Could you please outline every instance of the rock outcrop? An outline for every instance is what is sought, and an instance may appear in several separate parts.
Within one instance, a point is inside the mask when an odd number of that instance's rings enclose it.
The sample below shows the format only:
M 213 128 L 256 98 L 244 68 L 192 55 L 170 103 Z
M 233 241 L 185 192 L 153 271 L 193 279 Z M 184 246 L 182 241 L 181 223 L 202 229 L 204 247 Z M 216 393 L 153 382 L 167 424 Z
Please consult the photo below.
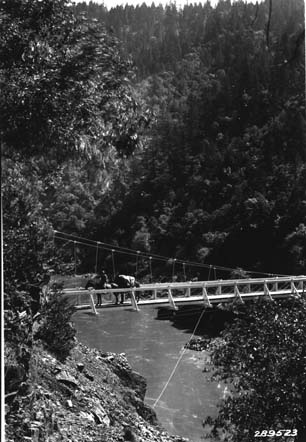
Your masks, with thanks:
M 30 371 L 30 389 L 25 396 L 18 396 L 14 399 L 17 403 L 13 403 L 6 409 L 7 435 L 7 442 L 27 441 L 40 442 L 55 442 L 59 441 L 72 442 L 118 442 L 122 441 L 154 442 L 177 442 L 186 440 L 181 437 L 168 435 L 158 424 L 155 412 L 148 406 L 144 402 L 146 387 L 146 381 L 142 376 L 132 370 L 124 354 L 104 353 L 78 343 L 64 363 L 60 362 L 50 354 L 37 345 L 33 350 Z M 18 409 L 18 415 L 14 414 L 14 409 Z

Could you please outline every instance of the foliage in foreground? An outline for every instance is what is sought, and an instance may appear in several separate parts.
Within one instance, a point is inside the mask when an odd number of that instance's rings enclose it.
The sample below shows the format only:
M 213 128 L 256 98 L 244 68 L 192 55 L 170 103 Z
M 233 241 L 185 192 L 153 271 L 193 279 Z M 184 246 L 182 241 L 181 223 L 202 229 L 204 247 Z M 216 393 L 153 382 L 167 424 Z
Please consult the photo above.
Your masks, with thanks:
M 5 309 L 11 311 L 7 318 L 6 337 L 19 354 L 21 333 L 10 332 L 17 327 L 19 314 L 26 312 L 28 319 L 31 315 L 31 288 L 39 285 L 41 276 L 48 267 L 54 269 L 58 263 L 54 262 L 54 253 L 51 236 L 54 219 L 50 219 L 47 208 L 51 207 L 55 191 L 52 183 L 58 181 L 61 167 L 71 158 L 77 158 L 97 166 L 114 160 L 115 152 L 123 156 L 131 152 L 137 144 L 138 109 L 127 78 L 131 73 L 131 64 L 122 57 L 117 39 L 105 31 L 103 26 L 82 16 L 76 19 L 68 0 L 12 0 L 0 2 L 1 31 L 0 36 L 0 108 L 1 118 L 0 127 L 2 163 L 2 180 L 4 239 L 4 269 L 6 302 Z M 56 206 L 56 217 L 61 218 L 60 209 Z M 31 324 L 26 335 L 31 341 Z M 73 218 L 80 218 L 79 213 L 73 213 Z
M 231 384 L 232 394 L 221 403 L 219 414 L 216 419 L 207 418 L 205 424 L 212 425 L 212 434 L 221 438 L 223 433 L 227 434 L 227 441 L 243 442 L 253 440 L 256 431 L 260 430 L 298 429 L 298 437 L 295 442 L 304 440 L 306 427 L 305 417 L 306 371 L 306 298 L 301 299 L 291 299 L 279 302 L 257 302 L 243 310 L 238 318 L 223 333 L 224 342 L 212 350 L 212 360 L 216 370 L 216 377 Z
M 42 340 L 44 346 L 60 360 L 65 360 L 75 345 L 75 336 L 76 332 L 71 322 L 71 317 L 75 310 L 74 306 L 70 305 L 66 298 L 59 292 L 56 292 L 48 302 L 46 302 L 42 309 L 42 323 L 33 338 Z
M 3 141 L 10 151 L 11 148 L 25 156 L 34 155 L 44 155 L 58 161 L 74 155 L 103 160 L 104 151 L 116 149 L 122 153 L 131 152 L 137 143 L 137 105 L 132 95 L 127 78 L 130 74 L 130 64 L 121 56 L 117 39 L 105 31 L 103 26 L 82 16 L 77 19 L 74 15 L 68 0 L 12 0 L 0 2 L 0 14 L 2 26 L 0 38 L 0 83 L 2 91 L 0 100 L 1 118 L 0 131 Z
M 138 107 L 131 90 L 128 78 L 131 66 L 121 55 L 117 39 L 106 32 L 103 26 L 83 17 L 75 18 L 69 0 L 0 0 L 0 19 L 1 23 L 0 42 L 0 110 L 1 116 L 0 129 L 2 164 L 2 179 L 1 188 L 3 199 L 5 308 L 6 376 L 6 398 L 16 403 L 9 411 L 16 416 L 16 427 L 22 424 L 23 416 L 18 410 L 18 394 L 23 383 L 25 395 L 31 386 L 29 381 L 33 342 L 33 320 L 39 308 L 39 293 L 46 270 L 55 267 L 51 233 L 54 225 L 42 203 L 49 207 L 52 203 L 52 181 L 57 179 L 60 168 L 70 160 L 76 158 L 95 165 L 104 166 L 104 161 L 115 161 L 116 154 L 127 156 L 138 144 L 137 130 L 139 121 Z M 41 325 L 38 335 L 48 347 L 63 360 L 73 346 L 74 331 L 69 324 L 72 310 L 57 296 L 41 310 Z M 18 370 L 19 375 L 17 380 L 15 374 Z

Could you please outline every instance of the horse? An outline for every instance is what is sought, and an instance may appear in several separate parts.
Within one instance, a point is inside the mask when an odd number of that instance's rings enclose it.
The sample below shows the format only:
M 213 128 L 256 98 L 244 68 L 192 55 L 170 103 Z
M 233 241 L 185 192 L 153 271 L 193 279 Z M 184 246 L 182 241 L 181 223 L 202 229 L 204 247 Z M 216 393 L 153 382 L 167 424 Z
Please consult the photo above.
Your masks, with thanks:
M 104 270 L 103 271 L 102 269 L 101 274 L 96 274 L 92 279 L 88 280 L 85 286 L 86 291 L 90 288 L 96 289 L 94 290 L 108 289 L 112 288 L 112 286 L 109 282 L 109 278 Z M 97 302 L 96 306 L 101 306 L 102 304 L 102 295 L 101 293 L 97 293 Z
M 115 278 L 113 283 L 111 284 L 112 288 L 129 288 L 140 287 L 140 285 L 138 281 L 136 281 L 135 277 L 128 275 L 126 275 L 118 274 Z M 116 304 L 118 304 L 119 302 L 119 293 L 114 293 L 116 298 Z M 124 300 L 124 292 L 120 293 L 121 297 L 121 301 L 120 303 L 123 304 Z M 136 294 L 136 301 L 138 302 L 140 298 L 140 297 L 137 291 Z

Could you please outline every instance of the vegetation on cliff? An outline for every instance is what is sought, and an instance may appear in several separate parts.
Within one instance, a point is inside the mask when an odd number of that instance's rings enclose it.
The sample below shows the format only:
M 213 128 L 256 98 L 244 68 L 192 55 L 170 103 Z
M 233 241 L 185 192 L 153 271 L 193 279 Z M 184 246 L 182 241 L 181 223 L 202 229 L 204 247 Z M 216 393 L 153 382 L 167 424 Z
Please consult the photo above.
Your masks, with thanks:
M 46 419 L 35 408 L 35 399 L 48 402 L 47 381 L 43 377 L 49 363 L 53 375 L 65 369 L 64 361 L 74 346 L 74 331 L 69 323 L 72 311 L 55 297 L 40 305 L 40 291 L 49 270 L 58 272 L 93 271 L 96 250 L 53 243 L 53 228 L 142 251 L 194 261 L 277 273 L 304 273 L 306 258 L 306 163 L 304 78 L 304 5 L 302 0 L 267 0 L 257 5 L 223 0 L 214 8 L 209 5 L 186 5 L 181 11 L 173 4 L 164 8 L 160 6 L 121 7 L 108 11 L 103 6 L 82 4 L 72 7 L 67 0 L 1 0 L 0 5 L 0 114 L 5 276 L 5 354 L 8 434 L 17 441 L 31 436 L 32 411 L 37 411 L 35 435 L 44 441 L 43 422 L 50 422 L 50 437 L 71 439 L 67 430 L 60 429 L 65 417 L 53 421 L 53 407 L 59 406 L 63 415 L 73 406 L 76 387 L 68 383 L 60 392 L 56 402 L 46 405 Z M 248 342 L 249 322 L 242 319 L 235 324 L 236 335 L 227 331 L 228 347 L 217 350 L 214 359 L 224 376 L 232 376 L 227 358 L 243 358 L 251 348 L 261 346 L 262 360 L 270 353 L 278 360 L 269 336 L 281 325 L 294 354 L 278 348 L 285 361 L 278 361 L 288 371 L 296 363 L 297 382 L 289 396 L 300 426 L 301 403 L 296 387 L 306 388 L 302 380 L 305 331 L 299 320 L 304 308 L 303 301 L 297 301 L 291 311 L 260 307 L 250 318 L 256 343 Z M 254 425 L 238 416 L 233 406 L 255 411 L 256 400 L 250 404 L 243 383 L 244 375 L 251 386 L 255 375 L 261 380 L 259 369 L 251 358 L 243 367 L 237 363 L 235 368 L 241 375 L 237 387 L 241 399 L 229 398 L 221 410 L 220 420 L 214 422 L 215 429 L 226 427 L 229 418 L 235 436 L 243 425 Z M 102 426 L 92 437 L 119 437 L 122 425 L 90 412 L 78 425 L 84 426 L 84 438 L 94 423 Z M 153 278 L 169 277 L 174 266 L 153 262 Z M 270 364 L 270 385 L 260 384 L 282 399 L 274 369 Z M 138 259 L 139 276 L 148 277 L 150 270 L 148 260 Z M 135 262 L 117 256 L 121 271 L 135 269 Z M 99 257 L 111 270 L 113 256 L 108 248 Z M 153 432 L 146 437 L 137 426 L 134 438 L 166 437 Z M 74 365 L 72 352 L 71 376 L 84 376 Z M 35 390 L 35 370 L 43 388 Z M 185 268 L 188 278 L 195 277 L 195 269 Z M 291 415 L 285 407 L 279 408 L 289 422 Z M 137 408 L 138 399 L 130 392 L 131 403 Z M 67 392 L 67 404 L 61 403 L 60 394 Z M 211 276 L 204 271 L 198 277 L 205 279 Z M 80 393 L 82 404 L 91 402 Z M 176 269 L 179 277 L 184 278 L 183 269 Z M 38 350 L 38 339 L 44 350 Z M 270 419 L 266 424 L 278 424 Z
M 17 441 L 31 436 L 28 424 L 24 426 L 24 415 L 32 412 L 29 408 L 35 399 L 35 386 L 33 382 L 33 360 L 36 356 L 34 348 L 38 339 L 59 359 L 64 360 L 74 345 L 74 331 L 70 323 L 72 311 L 58 295 L 43 297 L 41 291 L 46 281 L 47 272 L 61 266 L 61 260 L 54 253 L 51 230 L 54 224 L 46 207 L 52 207 L 54 192 L 62 172 L 71 163 L 83 164 L 85 173 L 90 174 L 93 166 L 102 168 L 123 156 L 130 154 L 137 145 L 140 112 L 129 81 L 131 73 L 129 60 L 121 55 L 118 40 L 107 32 L 102 25 L 84 17 L 76 18 L 67 0 L 14 0 L 0 2 L 1 33 L 0 38 L 0 82 L 1 86 L 0 109 L 1 116 L 0 129 L 2 164 L 2 194 L 4 241 L 4 292 L 5 379 L 7 410 L 8 433 Z M 105 178 L 102 173 L 96 179 L 101 183 Z M 24 401 L 28 403 L 26 408 L 20 407 Z M 38 440 L 47 440 L 41 434 Z M 64 189 L 65 198 L 70 199 Z
M 249 303 L 244 306 L 239 307 L 237 317 L 222 333 L 222 338 L 212 349 L 212 361 L 215 368 L 214 377 L 224 381 L 228 382 L 231 394 L 222 402 L 217 419 L 207 419 L 206 424 L 212 425 L 212 433 L 217 440 L 222 440 L 222 434 L 227 434 L 227 440 L 242 442 L 251 440 L 265 430 L 271 436 L 279 430 L 288 429 L 297 442 L 304 442 L 306 434 L 306 347 L 305 343 L 306 331 L 306 300 L 305 295 L 301 298 L 293 298 L 286 301 L 272 302 L 268 301 Z M 278 436 L 282 440 L 288 440 L 282 431 Z

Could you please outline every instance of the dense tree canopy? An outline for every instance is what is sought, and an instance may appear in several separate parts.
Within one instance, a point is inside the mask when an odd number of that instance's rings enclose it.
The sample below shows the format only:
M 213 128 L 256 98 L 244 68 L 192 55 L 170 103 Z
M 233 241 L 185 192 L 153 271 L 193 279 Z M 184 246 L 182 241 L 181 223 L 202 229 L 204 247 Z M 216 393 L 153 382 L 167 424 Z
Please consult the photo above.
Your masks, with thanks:
M 262 430 L 271 430 L 275 431 L 289 429 L 296 441 L 304 441 L 306 433 L 306 351 L 305 345 L 306 327 L 306 307 L 305 300 L 292 299 L 288 301 L 257 303 L 240 311 L 240 317 L 223 332 L 223 343 L 216 347 L 213 352 L 213 362 L 216 369 L 215 376 L 229 383 L 231 394 L 221 405 L 220 412 L 216 419 L 207 419 L 206 424 L 211 424 L 214 436 L 227 434 L 227 440 L 240 442 L 253 439 L 257 430 L 260 434 Z M 282 431 L 277 437 L 281 440 L 289 440 Z
M 103 193 L 103 185 L 111 171 L 104 172 L 105 166 L 118 161 L 118 153 L 122 156 L 130 154 L 139 142 L 137 131 L 140 126 L 139 118 L 145 122 L 145 116 L 141 114 L 128 79 L 131 74 L 131 63 L 121 55 L 118 39 L 106 32 L 103 25 L 86 18 L 85 14 L 76 18 L 67 0 L 45 1 L 12 0 L 0 2 L 1 24 L 0 51 L 0 77 L 1 87 L 0 108 L 1 118 L 0 127 L 3 164 L 3 198 L 5 231 L 7 235 L 12 231 L 12 239 L 17 233 L 16 228 L 39 226 L 37 235 L 44 226 L 63 228 L 61 210 L 70 210 L 66 223 L 75 218 L 76 228 L 84 227 L 88 218 L 93 215 L 90 201 L 94 201 L 94 195 L 88 196 L 89 181 L 95 183 L 93 193 Z M 11 275 L 8 266 L 5 270 L 9 281 L 16 280 L 18 266 L 10 266 L 15 269 L 15 277 Z M 67 173 L 78 168 L 84 178 Z M 81 204 L 76 204 L 76 196 L 72 197 L 73 193 L 79 193 L 82 200 Z M 15 261 L 7 257 L 11 254 L 5 249 L 8 264 Z M 78 165 L 69 165 L 68 161 L 76 160 Z M 67 181 L 76 186 L 68 190 Z M 25 267 L 21 274 L 27 273 Z
M 304 5 L 302 0 L 269 0 L 256 4 L 223 0 L 214 8 L 209 4 L 186 5 L 180 10 L 174 3 L 167 6 L 119 6 L 110 10 L 93 2 L 73 5 L 67 0 L 0 0 L 0 134 L 3 163 L 2 178 L 6 307 L 8 312 L 7 336 L 19 362 L 29 364 L 24 354 L 31 345 L 31 315 L 19 328 L 19 314 L 31 310 L 30 289 L 47 269 L 75 272 L 73 252 L 69 246 L 54 247 L 52 231 L 56 229 L 93 239 L 132 248 L 144 253 L 236 268 L 287 274 L 305 273 L 306 253 L 306 154 L 304 34 Z M 254 431 L 255 423 L 237 412 L 243 407 L 250 413 L 256 411 L 266 425 L 278 425 L 282 414 L 288 423 L 296 410 L 296 427 L 301 426 L 301 405 L 298 388 L 305 389 L 304 345 L 304 300 L 281 306 L 278 313 L 275 306 L 252 311 L 248 319 L 240 319 L 225 337 L 230 346 L 217 350 L 213 359 L 225 377 L 233 375 L 227 360 L 232 357 L 239 380 L 236 384 L 238 395 L 228 399 L 214 425 L 240 437 L 243 425 Z M 78 271 L 93 271 L 96 250 L 79 247 L 76 251 Z M 280 398 L 273 414 L 268 400 L 266 412 L 256 402 L 268 387 L 267 380 L 271 382 L 271 396 Z M 276 363 L 265 379 L 261 379 L 259 359 L 269 365 L 268 350 L 278 335 L 273 357 Z M 154 262 L 154 278 L 162 278 L 173 266 L 173 260 Z M 135 257 L 117 257 L 117 271 L 135 269 Z M 283 343 L 290 345 L 296 366 L 295 376 L 283 377 L 290 367 Z M 136 259 L 144 280 L 151 278 L 149 264 Z M 99 261 L 112 268 L 111 250 L 105 250 Z M 281 383 L 291 388 L 289 405 L 285 404 Z M 233 343 L 240 332 L 247 340 Z M 204 271 L 198 276 L 204 279 L 211 276 Z M 153 113 L 154 122 L 147 124 Z M 230 277 L 228 272 L 217 277 Z M 273 325 L 268 331 L 265 322 Z M 188 278 L 195 276 L 191 269 Z
M 27 156 L 43 154 L 58 160 L 74 153 L 83 153 L 89 157 L 96 156 L 114 147 L 124 154 L 132 151 L 137 142 L 137 105 L 129 88 L 127 77 L 131 74 L 130 63 L 121 56 L 117 39 L 105 31 L 103 25 L 87 19 L 84 15 L 76 19 L 67 0 L 42 1 L 13 0 L 9 2 L 1 1 L 0 8 L 2 25 L 0 47 L 1 69 L 1 99 L 0 103 L 1 117 L 1 132 L 2 146 L 14 150 Z
M 282 1 L 261 3 L 257 5 L 223 1 L 213 8 L 209 5 L 189 5 L 180 10 L 173 5 L 163 8 L 159 6 L 120 7 L 107 11 L 103 6 L 90 3 L 69 8 L 67 1 L 37 2 L 15 1 L 1 3 L 3 28 L 1 39 L 2 62 L 1 127 L 3 154 L 14 159 L 19 154 L 27 158 L 23 173 L 36 177 L 40 192 L 36 194 L 41 213 L 53 228 L 170 256 L 235 267 L 243 267 L 278 273 L 302 272 L 305 261 L 305 161 L 304 48 L 303 1 Z M 136 101 L 145 103 L 155 114 L 155 124 L 148 130 L 131 160 L 119 159 L 115 152 L 129 154 L 138 142 L 137 129 L 148 118 L 137 110 Z M 116 37 L 130 54 L 138 73 L 132 87 L 125 82 L 132 65 L 124 60 Z M 85 263 L 92 262 L 89 252 L 81 251 L 78 257 Z M 78 162 L 65 161 L 66 155 L 84 154 Z
M 97 207 L 97 236 L 105 240 L 112 238 L 130 246 L 137 232 L 137 219 L 141 217 L 149 238 L 151 250 L 162 254 L 230 266 L 236 266 L 278 273 L 302 273 L 305 261 L 304 228 L 306 195 L 305 144 L 304 59 L 303 1 L 273 1 L 268 33 L 267 24 L 270 11 L 270 1 L 258 5 L 221 1 L 215 9 L 208 5 L 190 5 L 179 11 L 173 4 L 164 9 L 152 5 L 118 7 L 109 11 L 92 3 L 88 7 L 77 4 L 77 10 L 87 9 L 91 15 L 104 20 L 123 41 L 127 50 L 132 54 L 138 69 L 138 87 L 145 100 L 156 114 L 156 124 L 147 135 L 145 146 L 131 161 L 125 174 L 113 185 Z M 112 207 L 109 219 L 105 212 L 105 207 Z

